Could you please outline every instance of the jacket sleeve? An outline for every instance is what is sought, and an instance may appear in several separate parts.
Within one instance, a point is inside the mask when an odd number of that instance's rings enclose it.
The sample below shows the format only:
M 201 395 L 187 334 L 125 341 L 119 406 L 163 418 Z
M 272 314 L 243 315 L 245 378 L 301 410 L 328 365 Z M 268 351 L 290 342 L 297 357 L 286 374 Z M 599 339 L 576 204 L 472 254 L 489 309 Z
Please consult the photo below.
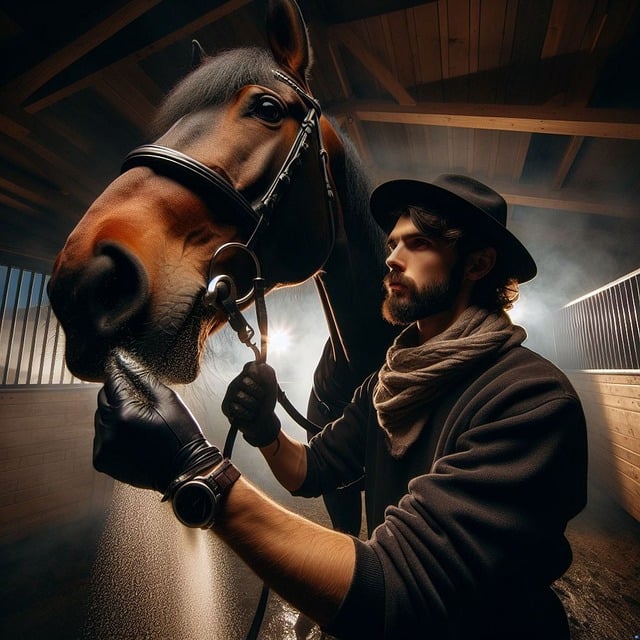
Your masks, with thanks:
M 293 495 L 307 497 L 316 497 L 340 487 L 346 486 L 360 480 L 364 473 L 364 465 L 367 419 L 370 407 L 370 388 L 375 382 L 375 374 L 367 379 L 354 393 L 351 403 L 347 405 L 341 417 L 329 424 L 318 434 L 311 439 L 307 448 L 307 475 L 302 485 Z
M 468 407 L 458 418 L 466 425 L 458 431 L 453 447 L 435 463 L 430 473 L 413 478 L 398 506 L 387 507 L 383 524 L 376 528 L 369 542 L 353 541 L 360 549 L 356 554 L 356 566 L 352 586 L 328 632 L 343 637 L 412 638 L 416 629 L 424 629 L 426 638 L 456 635 L 456 625 L 493 592 L 525 591 L 532 584 L 542 588 L 560 576 L 570 564 L 571 552 L 563 533 L 568 520 L 583 508 L 586 498 L 586 442 L 584 418 L 578 399 L 569 393 L 546 394 L 543 381 L 537 388 L 528 381 L 515 379 L 505 384 L 500 392 L 485 396 L 485 404 Z M 354 615 L 360 617 L 356 635 L 350 625 Z M 383 605 L 376 611 L 382 589 Z

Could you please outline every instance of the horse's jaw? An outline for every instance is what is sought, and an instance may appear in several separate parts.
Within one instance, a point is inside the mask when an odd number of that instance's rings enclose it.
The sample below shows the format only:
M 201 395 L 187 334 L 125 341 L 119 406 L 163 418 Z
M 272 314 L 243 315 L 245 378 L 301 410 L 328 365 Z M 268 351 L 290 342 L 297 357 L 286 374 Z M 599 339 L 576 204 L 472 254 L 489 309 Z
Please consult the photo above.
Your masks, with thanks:
M 65 330 L 65 358 L 67 367 L 73 375 L 83 380 L 93 382 L 103 382 L 107 363 L 113 353 L 119 349 L 130 353 L 153 374 L 166 383 L 187 384 L 194 381 L 198 376 L 207 338 L 222 326 L 221 322 L 204 321 L 195 314 L 190 314 L 173 335 L 162 334 L 161 328 L 153 329 L 140 333 L 124 331 L 108 339 L 98 337 L 94 331 L 82 331 L 82 327 L 72 327 Z

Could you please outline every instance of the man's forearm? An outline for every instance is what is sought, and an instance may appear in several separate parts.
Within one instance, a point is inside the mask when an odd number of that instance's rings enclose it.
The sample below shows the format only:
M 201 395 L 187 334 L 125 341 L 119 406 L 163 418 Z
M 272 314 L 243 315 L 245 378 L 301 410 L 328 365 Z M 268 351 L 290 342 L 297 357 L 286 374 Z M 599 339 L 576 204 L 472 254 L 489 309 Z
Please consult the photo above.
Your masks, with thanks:
M 261 452 L 276 478 L 284 488 L 290 491 L 295 491 L 301 486 L 306 476 L 307 468 L 306 448 L 304 444 L 291 438 L 281 430 L 277 440 L 269 445 L 260 449 Z
M 274 502 L 241 477 L 233 486 L 226 498 L 223 508 L 213 529 L 268 585 L 298 609 L 321 624 L 329 622 L 335 615 L 351 584 L 355 566 L 355 549 L 353 540 L 348 536 L 328 529 L 288 511 Z

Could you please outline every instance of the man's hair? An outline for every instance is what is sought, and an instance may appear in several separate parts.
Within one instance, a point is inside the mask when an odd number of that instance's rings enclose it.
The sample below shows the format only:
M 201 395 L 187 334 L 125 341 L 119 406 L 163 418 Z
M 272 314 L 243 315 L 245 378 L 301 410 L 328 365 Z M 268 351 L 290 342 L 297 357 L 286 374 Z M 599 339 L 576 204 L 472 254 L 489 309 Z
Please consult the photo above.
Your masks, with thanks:
M 483 238 L 481 234 L 471 233 L 462 226 L 457 226 L 442 216 L 430 212 L 420 207 L 414 206 L 408 206 L 397 213 L 404 215 L 408 215 L 415 226 L 423 233 L 428 236 L 438 238 L 456 247 L 458 254 L 458 260 L 463 260 L 473 252 L 486 247 L 493 246 L 489 239 Z M 471 293 L 470 303 L 490 311 L 501 309 L 506 310 L 510 309 L 519 297 L 518 281 L 510 275 L 502 260 L 498 249 L 496 248 L 496 263 L 489 273 L 474 284 Z

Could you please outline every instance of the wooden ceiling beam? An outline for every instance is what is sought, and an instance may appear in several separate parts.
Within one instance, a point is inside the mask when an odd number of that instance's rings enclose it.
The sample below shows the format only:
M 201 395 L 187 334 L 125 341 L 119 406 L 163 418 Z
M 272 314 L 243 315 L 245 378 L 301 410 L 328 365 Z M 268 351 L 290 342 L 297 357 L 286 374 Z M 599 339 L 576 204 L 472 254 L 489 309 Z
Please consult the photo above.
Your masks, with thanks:
M 563 185 L 567 177 L 582 146 L 584 139 L 582 136 L 575 136 L 570 139 L 562 159 L 557 168 L 552 183 L 552 187 L 555 189 L 560 189 Z
M 498 189 L 509 204 L 537 208 L 586 214 L 591 214 L 634 219 L 640 219 L 640 211 L 636 205 L 620 201 L 619 195 L 603 198 L 603 194 L 598 194 L 598 199 L 586 199 L 584 195 L 575 194 L 571 195 L 560 192 L 556 195 L 548 195 L 549 192 L 542 193 L 528 192 L 518 189 L 507 188 L 502 190 Z
M 370 166 L 373 162 L 372 154 L 364 133 L 360 122 L 357 117 L 350 115 L 341 119 L 340 124 L 351 138 L 359 152 L 359 154 L 366 166 Z M 338 42 L 329 37 L 328 42 L 329 50 L 334 69 L 338 78 L 342 92 L 346 99 L 352 98 L 353 94 L 352 88 L 347 76 L 338 44 Z
M 330 37 L 344 45 L 364 66 L 372 75 L 391 95 L 396 100 L 398 104 L 405 106 L 412 106 L 416 104 L 415 100 L 404 87 L 381 61 L 376 56 L 372 54 L 360 39 L 346 25 L 339 25 L 329 29 Z
M 152 81 L 140 69 L 137 64 L 127 64 L 116 67 L 107 71 L 96 80 L 94 88 L 103 98 L 107 102 L 127 120 L 131 122 L 142 132 L 147 133 L 156 111 L 158 104 L 151 102 L 147 97 L 146 91 L 142 91 L 140 87 Z M 159 90 L 156 85 L 154 93 L 158 103 L 161 99 Z
M 80 37 L 70 43 L 3 87 L 1 94 L 4 99 L 8 99 L 14 104 L 19 104 L 53 77 L 105 41 L 153 7 L 162 0 L 132 0 L 107 18 L 96 25 Z
M 41 176 L 57 186 L 61 194 L 70 195 L 77 201 L 81 203 L 90 203 L 104 189 L 104 185 L 98 183 L 91 179 L 79 168 L 41 144 L 29 137 L 18 142 L 0 136 L 0 157 L 7 159 L 18 167 L 24 167 L 35 174 Z M 77 212 L 65 209 L 64 214 L 68 217 L 73 218 L 77 216 Z
M 250 2 L 252 0 L 231 0 L 204 14 L 195 20 L 147 46 L 89 75 L 84 78 L 73 83 L 25 106 L 25 110 L 30 113 L 35 113 L 82 89 L 92 85 L 103 73 L 108 73 L 111 69 L 116 68 L 121 64 L 128 62 L 139 62 L 175 43 L 191 36 L 197 31 L 237 10 Z
M 38 214 L 35 208 L 0 191 L 0 205 L 5 205 L 11 209 L 15 210 L 20 211 L 29 215 L 34 216 Z
M 525 187 L 503 182 L 490 180 L 490 186 L 498 191 L 505 199 L 509 205 L 513 205 L 583 214 L 591 214 L 617 218 L 627 218 L 640 220 L 640 207 L 634 202 L 629 199 L 621 198 L 620 194 L 603 193 L 589 194 L 571 189 L 554 190 L 544 187 Z M 376 184 L 399 178 L 414 178 L 422 181 L 425 176 L 408 174 L 404 172 L 383 169 L 378 166 L 371 169 Z
M 640 140 L 640 113 L 636 110 L 554 107 L 523 105 L 485 104 L 421 103 L 413 107 L 361 101 L 355 101 L 334 106 L 330 111 L 335 115 L 355 114 L 362 121 L 411 125 L 457 127 L 477 129 L 591 137 L 617 139 Z

